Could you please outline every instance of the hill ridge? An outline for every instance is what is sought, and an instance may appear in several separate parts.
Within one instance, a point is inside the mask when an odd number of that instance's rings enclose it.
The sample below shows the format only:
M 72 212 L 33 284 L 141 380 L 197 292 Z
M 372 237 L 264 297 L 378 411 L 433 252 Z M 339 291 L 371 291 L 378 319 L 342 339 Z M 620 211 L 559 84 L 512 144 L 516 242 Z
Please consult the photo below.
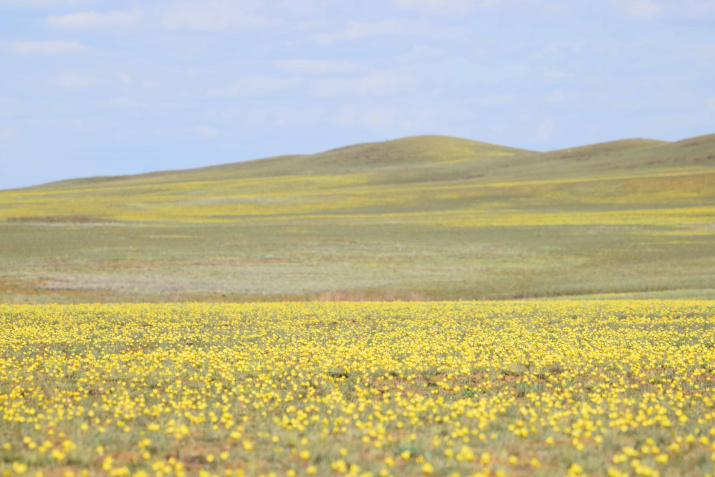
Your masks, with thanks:
M 422 180 L 448 180 L 498 175 L 503 176 L 515 168 L 530 168 L 540 178 L 546 175 L 576 175 L 584 173 L 575 169 L 586 165 L 593 171 L 617 168 L 636 168 L 659 164 L 678 168 L 689 161 L 702 162 L 709 161 L 715 142 L 715 134 L 698 136 L 673 142 L 642 138 L 628 138 L 542 152 L 528 150 L 451 136 L 426 134 L 387 140 L 354 144 L 310 154 L 292 154 L 184 169 L 171 169 L 134 174 L 84 177 L 67 179 L 16 189 L 8 189 L 0 192 L 47 189 L 100 187 L 114 185 L 128 186 L 145 182 L 172 183 L 208 180 L 212 181 L 285 176 L 289 177 L 355 174 L 381 174 L 384 178 L 378 182 Z
M 358 145 L 311 155 L 280 156 L 270 159 L 114 178 L 90 178 L 0 192 L 0 299 L 25 301 L 228 300 L 233 301 L 323 299 L 464 299 L 658 292 L 713 295 L 715 256 L 715 134 L 673 142 L 632 139 L 546 152 L 535 152 L 442 136 L 424 136 Z

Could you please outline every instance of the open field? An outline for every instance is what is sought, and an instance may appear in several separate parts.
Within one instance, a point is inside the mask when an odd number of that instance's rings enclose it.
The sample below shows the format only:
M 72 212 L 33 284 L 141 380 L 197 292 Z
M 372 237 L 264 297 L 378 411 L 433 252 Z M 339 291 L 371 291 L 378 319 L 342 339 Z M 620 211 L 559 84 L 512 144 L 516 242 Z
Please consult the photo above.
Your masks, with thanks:
M 82 179 L 0 192 L 0 434 L 0 475 L 89 476 L 386 475 L 715 475 L 715 135 L 673 143 L 631 140 L 539 153 L 445 137 L 421 137 L 353 146 L 310 156 L 291 156 L 185 171 L 169 171 L 138 176 Z M 535 298 L 527 301 L 434 301 Z
M 136 176 L 81 179 L 0 192 L 0 301 L 8 303 L 167 301 L 254 301 L 332 299 L 493 299 L 618 294 L 612 296 L 715 298 L 715 134 L 672 143 L 630 139 L 546 153 L 538 153 L 454 138 L 429 136 L 353 146 L 310 156 L 289 156 L 186 171 L 170 171 Z
M 713 476 L 715 455 L 715 301 L 569 301 L 522 302 L 205 304 L 37 305 L 0 305 L 0 473 L 54 476 L 85 475 L 384 475 L 610 475 Z

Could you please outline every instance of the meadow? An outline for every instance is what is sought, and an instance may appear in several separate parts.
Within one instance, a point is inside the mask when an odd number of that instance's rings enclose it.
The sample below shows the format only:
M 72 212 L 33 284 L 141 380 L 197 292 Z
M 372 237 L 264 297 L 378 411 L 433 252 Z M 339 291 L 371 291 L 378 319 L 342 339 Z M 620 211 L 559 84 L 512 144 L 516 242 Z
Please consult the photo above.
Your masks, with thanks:
M 313 155 L 280 157 L 184 171 L 167 171 L 135 176 L 77 179 L 0 193 L 0 475 L 87 476 L 219 476 L 606 475 L 715 476 L 715 239 L 715 134 L 672 143 L 635 139 L 542 153 L 440 136 L 424 136 L 348 147 Z
M 362 302 L 336 303 L 0 305 L 0 474 L 57 476 L 306 475 L 395 476 L 426 475 L 600 475 L 695 476 L 715 474 L 715 302 L 704 300 L 639 300 L 583 301 L 546 301 Z
M 0 192 L 0 303 L 35 303 L 329 300 L 441 300 L 616 296 L 646 298 L 715 298 L 715 134 L 671 143 L 634 139 L 541 153 L 449 137 L 425 136 L 353 146 L 313 155 L 280 157 L 183 171 L 166 171 L 135 176 L 86 178 Z

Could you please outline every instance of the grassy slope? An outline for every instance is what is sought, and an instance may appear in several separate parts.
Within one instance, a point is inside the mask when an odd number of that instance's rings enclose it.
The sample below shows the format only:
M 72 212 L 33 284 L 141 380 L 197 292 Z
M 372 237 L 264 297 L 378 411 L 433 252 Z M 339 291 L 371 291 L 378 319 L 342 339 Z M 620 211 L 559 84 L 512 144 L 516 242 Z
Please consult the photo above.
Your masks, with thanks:
M 0 299 L 4 301 L 93 301 L 203 299 L 219 300 L 329 298 L 502 298 L 528 296 L 564 296 L 605 293 L 663 293 L 687 296 L 715 296 L 715 134 L 672 143 L 634 139 L 541 153 L 440 136 L 423 136 L 352 146 L 313 155 L 282 157 L 182 171 L 170 171 L 134 176 L 81 179 L 0 193 L 0 264 Z

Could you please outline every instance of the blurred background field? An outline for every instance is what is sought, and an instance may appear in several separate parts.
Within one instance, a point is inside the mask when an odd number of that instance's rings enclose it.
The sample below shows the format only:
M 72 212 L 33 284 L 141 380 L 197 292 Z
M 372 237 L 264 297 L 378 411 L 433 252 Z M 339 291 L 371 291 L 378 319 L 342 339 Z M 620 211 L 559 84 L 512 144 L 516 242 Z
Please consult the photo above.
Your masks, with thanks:
M 442 136 L 423 136 L 352 146 L 314 155 L 280 157 L 184 171 L 171 171 L 133 176 L 80 179 L 0 192 L 0 301 L 7 303 L 177 301 L 360 300 L 385 299 L 454 300 L 554 297 L 665 298 L 715 298 L 715 134 L 672 143 L 636 139 L 540 153 Z

